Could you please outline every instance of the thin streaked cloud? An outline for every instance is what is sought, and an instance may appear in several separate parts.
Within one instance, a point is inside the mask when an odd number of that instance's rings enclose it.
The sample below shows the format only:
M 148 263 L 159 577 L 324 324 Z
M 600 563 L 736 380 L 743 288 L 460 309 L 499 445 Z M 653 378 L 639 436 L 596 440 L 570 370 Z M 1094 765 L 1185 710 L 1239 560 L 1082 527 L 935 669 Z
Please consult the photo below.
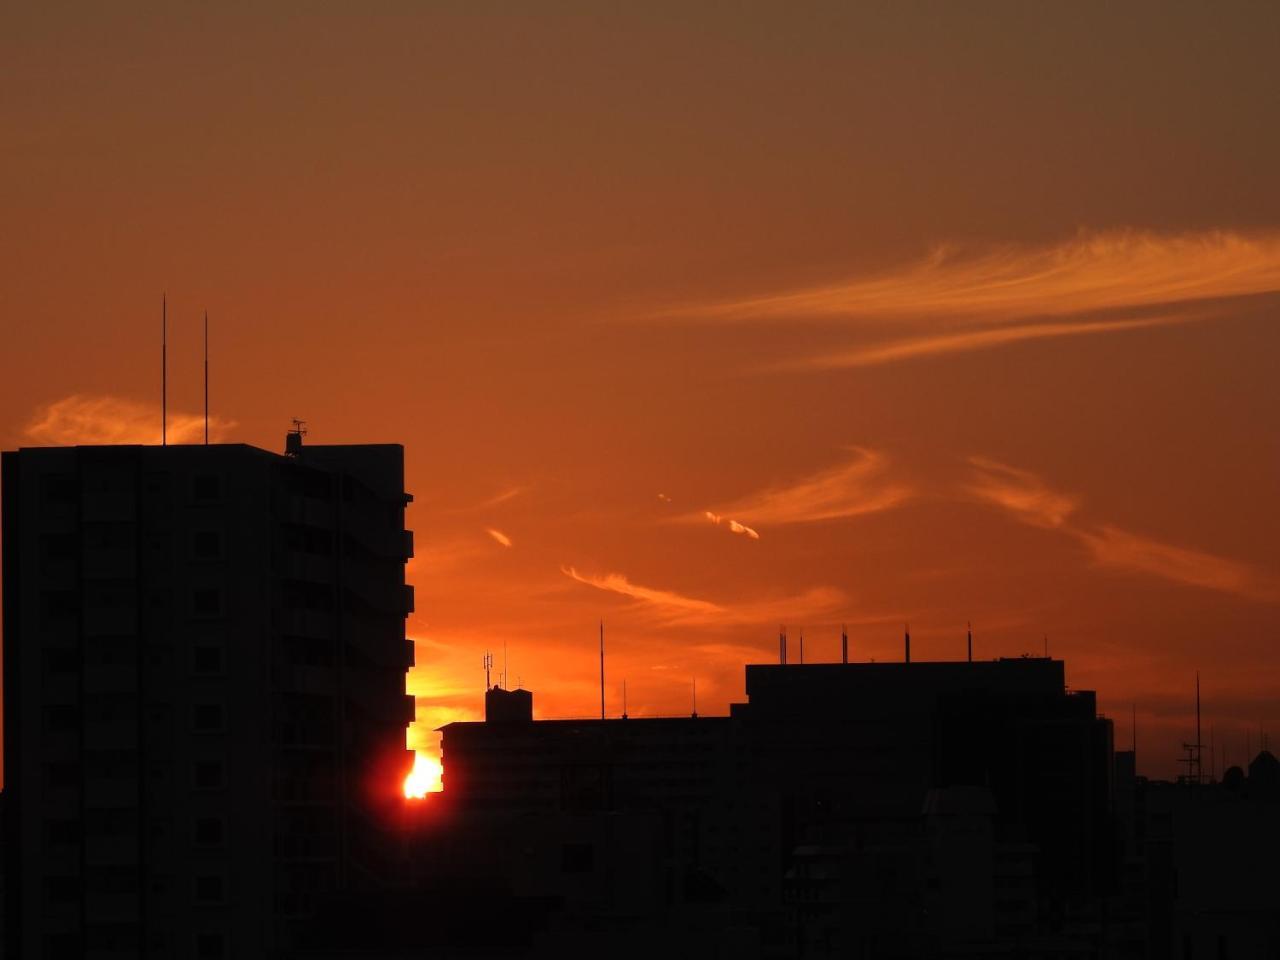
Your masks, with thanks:
M 815 355 L 777 363 L 765 368 L 778 371 L 812 370 L 868 367 L 923 357 L 988 349 L 1022 341 L 1128 331 L 1191 321 L 1199 317 L 1191 315 L 1182 317 L 1158 317 L 1112 321 L 1029 323 L 956 333 L 918 336 L 865 346 L 839 352 Z
M 1051 489 L 1036 474 L 985 458 L 975 456 L 968 458 L 973 470 L 973 477 L 966 489 L 974 497 L 1001 507 L 1017 515 L 1024 521 L 1033 525 L 1050 528 L 1061 527 L 1078 505 L 1078 499 Z
M 1154 575 L 1176 582 L 1262 601 L 1280 600 L 1280 576 L 1258 570 L 1245 563 L 1199 551 L 1155 541 L 1109 525 L 1104 525 L 1093 531 L 1077 531 L 1076 535 L 1090 550 L 1096 563 L 1106 567 Z
M 734 516 L 754 527 L 811 522 L 853 517 L 890 509 L 909 499 L 914 492 L 910 486 L 889 476 L 889 459 L 883 453 L 863 448 L 853 448 L 854 457 L 846 462 L 793 481 L 769 487 L 707 512 L 708 516 Z
M 572 566 L 561 567 L 564 574 L 577 582 L 602 590 L 622 595 L 645 604 L 674 619 L 683 620 L 687 619 L 712 620 L 719 619 L 728 613 L 726 608 L 712 602 L 685 596 L 673 591 L 648 587 L 633 583 L 624 575 L 619 573 L 609 573 L 598 575 L 580 573 Z
M 161 408 L 157 405 L 147 404 L 108 395 L 88 395 L 74 394 L 41 407 L 23 428 L 23 438 L 30 444 L 51 446 L 137 444 L 158 444 L 161 439 Z M 194 444 L 204 441 L 205 419 L 203 414 L 169 410 L 167 417 L 167 441 L 172 444 Z M 221 442 L 236 426 L 235 421 L 211 415 L 208 422 L 210 442 Z
M 1036 474 L 984 458 L 970 457 L 975 476 L 965 490 L 970 496 L 1003 509 L 1029 525 L 1061 531 L 1084 546 L 1097 566 L 1152 576 L 1165 580 L 1267 602 L 1280 601 L 1280 576 L 1254 567 L 1249 564 L 1186 547 L 1165 543 L 1109 524 L 1089 525 L 1072 521 L 1080 502 L 1076 497 L 1052 489 Z
M 588 574 L 579 572 L 574 566 L 561 567 L 564 575 L 584 585 L 633 599 L 640 609 L 648 611 L 656 620 L 668 624 L 723 626 L 776 622 L 780 619 L 810 619 L 833 614 L 846 604 L 848 598 L 840 589 L 823 586 L 813 587 L 798 595 L 751 601 L 746 603 L 719 603 L 689 596 L 670 590 L 650 587 L 635 583 L 622 573 Z
M 1280 292 L 1280 233 L 1215 231 L 1168 234 L 1134 230 L 1081 233 L 1061 243 L 1044 246 L 1006 246 L 974 252 L 943 246 L 922 260 L 871 276 L 768 295 L 684 306 L 668 312 L 670 318 L 715 322 L 772 324 L 817 323 L 846 329 L 856 342 L 770 364 L 764 370 L 789 371 L 867 367 L 927 357 L 991 349 L 1025 341 L 1134 331 L 1213 318 L 1205 301 Z M 1116 319 L 1117 310 L 1137 314 Z
M 486 533 L 496 542 L 504 548 L 509 548 L 513 545 L 510 537 L 501 531 L 494 528 L 486 528 Z
M 1035 316 L 1055 317 L 1280 291 L 1280 234 L 1214 231 L 1174 234 L 1124 230 L 1082 233 L 1062 243 L 1040 247 L 1007 246 L 974 254 L 943 246 L 919 262 L 874 276 L 776 294 L 681 308 L 676 314 L 707 319 L 760 320 L 879 318 L 915 320 L 942 317 L 970 317 L 991 323 Z

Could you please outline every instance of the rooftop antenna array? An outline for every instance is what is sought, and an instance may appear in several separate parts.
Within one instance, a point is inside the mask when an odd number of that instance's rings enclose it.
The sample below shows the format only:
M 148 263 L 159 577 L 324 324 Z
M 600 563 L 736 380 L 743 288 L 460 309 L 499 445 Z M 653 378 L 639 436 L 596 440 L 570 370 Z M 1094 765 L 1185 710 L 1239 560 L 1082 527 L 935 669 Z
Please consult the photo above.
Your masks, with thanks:
M 1201 729 L 1201 707 L 1199 671 L 1196 671 L 1196 737 L 1193 743 L 1183 743 L 1182 747 L 1185 753 L 1179 762 L 1187 765 L 1187 771 L 1183 778 L 1183 782 L 1201 784 L 1203 780 Z
M 910 638 L 909 623 L 906 623 L 904 631 L 904 651 L 905 657 L 904 662 L 909 664 L 911 661 Z
M 293 425 L 286 438 L 286 454 L 297 457 L 301 452 L 303 439 L 307 434 L 306 421 L 295 417 L 290 419 Z
M 847 626 L 842 624 L 841 642 L 842 640 L 842 663 L 847 664 L 848 662 L 848 641 Z
M 785 624 L 779 627 L 779 661 L 780 665 L 786 665 L 787 661 L 787 650 L 786 633 Z
M 486 691 L 491 689 L 490 677 L 493 664 L 493 657 L 491 652 L 486 651 L 483 658 L 483 665 L 485 673 L 485 683 Z

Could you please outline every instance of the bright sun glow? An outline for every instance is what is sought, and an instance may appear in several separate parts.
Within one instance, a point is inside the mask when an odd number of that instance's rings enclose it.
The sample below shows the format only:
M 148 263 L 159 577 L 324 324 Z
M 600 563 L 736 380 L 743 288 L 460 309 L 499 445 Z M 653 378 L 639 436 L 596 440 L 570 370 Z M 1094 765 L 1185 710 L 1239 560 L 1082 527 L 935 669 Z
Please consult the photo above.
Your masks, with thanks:
M 438 792 L 442 790 L 442 767 L 439 760 L 420 752 L 415 754 L 415 762 L 412 770 L 405 780 L 404 785 L 404 793 L 407 798 L 423 798 L 428 792 Z

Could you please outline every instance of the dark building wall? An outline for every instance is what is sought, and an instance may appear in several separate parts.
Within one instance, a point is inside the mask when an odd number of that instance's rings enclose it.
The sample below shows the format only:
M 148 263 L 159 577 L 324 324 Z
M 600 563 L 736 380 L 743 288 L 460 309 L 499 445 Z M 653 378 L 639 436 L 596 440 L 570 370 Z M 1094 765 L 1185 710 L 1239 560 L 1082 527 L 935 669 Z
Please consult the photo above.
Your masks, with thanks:
M 406 536 L 400 447 L 316 448 L 288 458 L 241 445 L 32 449 L 3 454 L 5 775 L 10 956 L 264 956 L 278 953 L 315 898 L 378 872 L 379 845 L 373 800 L 408 769 L 403 732 L 413 713 L 402 683 L 411 656 L 404 636 Z
M 1040 849 L 1042 892 L 1055 898 L 1110 893 L 1115 873 L 1110 722 L 1098 717 L 1092 692 L 1067 692 L 1063 662 L 1033 657 L 973 662 L 930 662 L 875 664 L 755 665 L 747 667 L 748 704 L 735 706 L 734 714 L 758 745 L 756 779 L 780 783 L 799 819 L 812 823 L 918 814 L 931 788 L 979 785 L 990 790 L 996 804 L 996 824 L 1018 825 Z
M 974 938 L 1012 942 L 1055 924 L 1068 904 L 1096 904 L 1112 890 L 1116 863 L 1110 722 L 1098 717 L 1092 693 L 1066 691 L 1062 661 L 1021 658 L 973 663 L 754 665 L 747 668 L 748 703 L 732 705 L 731 717 L 458 723 L 443 727 L 445 801 L 457 814 L 449 833 L 458 842 L 515 829 L 551 845 L 577 814 L 587 835 L 593 819 L 646 808 L 664 814 L 666 828 L 654 837 L 669 878 L 662 910 L 694 909 L 703 917 L 738 915 L 772 948 L 800 950 L 803 955 L 930 955 L 943 944 Z M 488 867 L 529 887 L 528 864 L 500 843 Z M 605 872 L 647 871 L 649 860 L 596 865 Z M 602 846 L 597 857 L 623 857 L 621 849 Z

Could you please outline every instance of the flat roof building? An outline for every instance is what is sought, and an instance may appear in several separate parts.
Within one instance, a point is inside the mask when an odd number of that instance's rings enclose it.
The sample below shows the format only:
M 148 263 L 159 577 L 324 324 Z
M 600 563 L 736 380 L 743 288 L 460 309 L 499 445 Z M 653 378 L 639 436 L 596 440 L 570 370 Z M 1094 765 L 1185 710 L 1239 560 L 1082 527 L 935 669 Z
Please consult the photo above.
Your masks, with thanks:
M 1063 661 L 1028 657 L 993 661 L 747 665 L 745 703 L 732 704 L 729 716 L 533 721 L 530 699 L 510 710 L 511 691 L 489 691 L 487 720 L 443 726 L 444 799 L 454 815 L 441 845 L 450 850 L 484 851 L 482 860 L 520 897 L 556 891 L 581 929 L 642 931 L 658 943 L 677 930 L 700 928 L 698 950 L 738 950 L 744 935 L 765 954 L 820 956 L 931 956 L 958 943 L 1009 944 L 1035 932 L 1042 912 L 1098 902 L 1114 890 L 1116 865 L 1111 722 L 1097 715 L 1094 693 L 1068 691 Z
M 300 432 L 290 437 L 288 456 L 243 445 L 28 448 L 3 454 L 3 564 L 6 943 L 9 956 L 26 958 L 261 957 L 281 956 L 320 898 L 373 881 L 385 860 L 379 806 L 396 798 L 411 761 L 404 735 L 414 711 L 403 682 L 413 654 L 404 627 L 413 599 L 403 571 L 413 543 L 404 525 L 403 449 L 398 445 L 303 446 Z

